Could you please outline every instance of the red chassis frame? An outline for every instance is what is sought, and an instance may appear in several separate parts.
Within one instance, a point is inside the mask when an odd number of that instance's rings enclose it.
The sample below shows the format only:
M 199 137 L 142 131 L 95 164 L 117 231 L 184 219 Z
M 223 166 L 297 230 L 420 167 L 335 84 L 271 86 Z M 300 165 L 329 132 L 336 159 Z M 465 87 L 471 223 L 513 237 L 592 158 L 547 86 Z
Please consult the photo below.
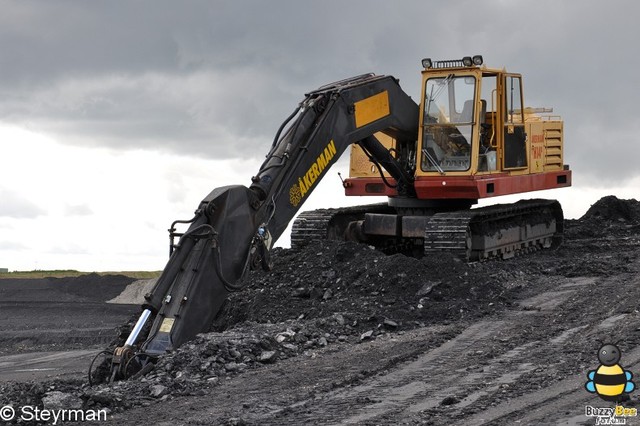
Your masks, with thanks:
M 571 170 L 558 171 L 521 175 L 511 175 L 504 173 L 485 175 L 459 176 L 421 176 L 416 178 L 414 185 L 418 199 L 478 199 L 534 191 L 567 187 L 571 186 Z M 373 177 L 362 177 L 358 178 L 347 178 L 344 183 L 346 196 L 398 196 L 397 190 L 384 184 L 381 178 Z M 391 178 L 386 179 L 391 185 L 395 185 L 395 180 Z

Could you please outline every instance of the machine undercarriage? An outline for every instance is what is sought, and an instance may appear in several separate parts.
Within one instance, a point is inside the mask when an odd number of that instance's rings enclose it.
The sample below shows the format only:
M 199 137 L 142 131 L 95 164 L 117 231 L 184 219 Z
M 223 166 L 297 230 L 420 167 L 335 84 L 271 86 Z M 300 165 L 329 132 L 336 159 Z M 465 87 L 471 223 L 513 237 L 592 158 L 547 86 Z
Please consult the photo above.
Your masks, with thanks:
M 413 211 L 406 214 L 397 214 L 393 208 L 385 204 L 310 211 L 301 213 L 293 224 L 291 239 L 292 248 L 299 248 L 317 239 L 345 240 L 367 243 L 386 253 L 401 253 L 417 257 L 427 255 L 431 252 L 447 251 L 455 254 L 465 261 L 481 261 L 489 259 L 505 259 L 539 249 L 557 247 L 562 243 L 563 213 L 560 204 L 554 200 L 535 199 L 466 210 L 447 211 L 430 210 L 418 215 Z

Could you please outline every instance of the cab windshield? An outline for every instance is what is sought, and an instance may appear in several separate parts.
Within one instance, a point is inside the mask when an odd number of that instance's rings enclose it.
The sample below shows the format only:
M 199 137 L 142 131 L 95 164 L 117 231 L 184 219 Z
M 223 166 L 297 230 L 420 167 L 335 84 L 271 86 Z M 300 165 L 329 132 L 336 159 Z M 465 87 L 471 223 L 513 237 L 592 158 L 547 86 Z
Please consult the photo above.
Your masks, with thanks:
M 474 100 L 476 80 L 474 76 L 458 76 L 450 75 L 446 77 L 431 78 L 427 80 L 425 88 L 423 120 L 423 152 L 422 171 L 464 171 L 470 168 L 471 149 L 474 119 Z

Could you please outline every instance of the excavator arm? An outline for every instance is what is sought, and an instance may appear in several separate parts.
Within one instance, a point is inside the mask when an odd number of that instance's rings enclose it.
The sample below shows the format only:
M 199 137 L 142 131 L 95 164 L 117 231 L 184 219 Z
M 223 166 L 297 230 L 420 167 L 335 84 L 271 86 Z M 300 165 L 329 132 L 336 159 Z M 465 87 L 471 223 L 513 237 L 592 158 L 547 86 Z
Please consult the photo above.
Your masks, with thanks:
M 358 143 L 399 182 L 403 182 L 406 190 L 410 190 L 413 179 L 413 171 L 405 170 L 407 161 L 400 162 L 394 159 L 386 148 L 372 136 L 380 131 L 396 138 L 398 146 L 415 154 L 418 126 L 418 106 L 400 87 L 396 79 L 390 76 L 378 76 L 367 74 L 328 85 L 308 94 L 300 105 L 297 120 L 289 127 L 289 131 L 280 139 L 276 135 L 276 141 L 250 187 L 264 203 L 263 207 L 271 234 L 275 240 L 280 236 L 296 213 L 328 169 L 352 143 Z
M 400 87 L 395 77 L 366 74 L 323 86 L 309 93 L 279 129 L 265 160 L 248 188 L 240 185 L 217 188 L 202 200 L 191 220 L 174 222 L 170 230 L 170 259 L 152 291 L 145 296 L 143 312 L 124 345 L 116 349 L 112 357 L 111 380 L 128 377 L 150 366 L 156 357 L 176 348 L 199 333 L 207 331 L 229 293 L 241 288 L 243 275 L 252 267 L 270 268 L 269 251 L 328 170 L 351 144 L 358 143 L 374 163 L 383 168 L 396 180 L 399 194 L 413 195 L 413 180 L 419 112 L 418 106 Z M 392 155 L 373 135 L 378 132 L 388 134 L 396 140 L 396 155 Z M 176 231 L 176 223 L 186 224 L 189 228 L 183 234 Z

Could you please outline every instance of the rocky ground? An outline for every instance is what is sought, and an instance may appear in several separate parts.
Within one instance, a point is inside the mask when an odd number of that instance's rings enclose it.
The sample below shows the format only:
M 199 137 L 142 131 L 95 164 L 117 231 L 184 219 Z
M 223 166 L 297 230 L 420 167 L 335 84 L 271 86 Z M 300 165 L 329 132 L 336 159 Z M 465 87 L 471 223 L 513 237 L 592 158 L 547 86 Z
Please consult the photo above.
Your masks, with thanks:
M 445 254 L 417 260 L 400 255 L 387 256 L 367 246 L 343 242 L 319 242 L 299 251 L 278 249 L 273 252 L 274 267 L 272 273 L 251 272 L 245 289 L 232 295 L 212 329 L 160 361 L 154 371 L 139 380 L 90 387 L 84 377 L 0 382 L 0 405 L 108 409 L 110 423 L 141 424 L 151 419 L 158 424 L 506 424 L 595 424 L 596 418 L 585 416 L 585 406 L 613 407 L 584 389 L 587 371 L 599 367 L 596 353 L 602 342 L 617 342 L 623 354 L 620 364 L 640 378 L 640 257 L 640 202 L 605 196 L 580 219 L 565 222 L 565 242 L 559 250 L 538 252 L 504 262 L 467 263 Z M 639 399 L 633 391 L 624 405 L 637 408 Z M 16 346 L 7 341 L 3 349 L 12 351 Z M 109 289 L 109 299 L 118 295 L 115 287 Z M 629 425 L 638 419 L 625 417 Z

